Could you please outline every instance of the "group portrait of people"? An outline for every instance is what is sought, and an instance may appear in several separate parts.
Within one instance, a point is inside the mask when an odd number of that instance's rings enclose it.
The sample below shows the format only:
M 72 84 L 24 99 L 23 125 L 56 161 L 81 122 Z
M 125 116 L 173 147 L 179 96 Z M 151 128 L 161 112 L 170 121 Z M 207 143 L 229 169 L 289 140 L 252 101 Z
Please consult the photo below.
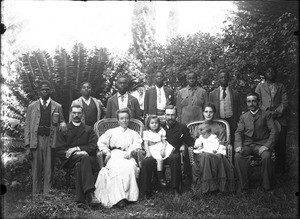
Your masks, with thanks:
M 177 92 L 165 85 L 166 78 L 162 71 L 157 71 L 154 78 L 155 84 L 147 89 L 129 93 L 128 88 L 128 78 L 120 75 L 116 80 L 117 92 L 108 99 L 106 106 L 98 99 L 91 96 L 92 88 L 90 82 L 83 82 L 80 89 L 81 97 L 73 101 L 69 110 L 69 123 L 65 120 L 61 104 L 51 99 L 51 83 L 45 80 L 39 83 L 39 99 L 31 103 L 28 107 L 25 120 L 25 146 L 30 148 L 32 163 L 33 194 L 48 194 L 52 186 L 54 166 L 58 158 L 62 167 L 74 170 L 76 195 L 75 200 L 79 207 L 84 206 L 102 205 L 108 208 L 125 206 L 138 201 L 140 196 L 150 199 L 157 193 L 158 188 L 171 187 L 175 197 L 180 197 L 183 191 L 182 183 L 184 178 L 190 180 L 190 187 L 202 194 L 218 191 L 226 193 L 245 193 L 249 188 L 249 169 L 252 156 L 261 158 L 262 189 L 267 192 L 272 192 L 274 187 L 274 172 L 285 173 L 288 98 L 284 85 L 276 81 L 277 73 L 275 68 L 269 67 L 264 74 L 265 80 L 257 85 L 256 89 L 246 94 L 246 100 L 242 100 L 239 94 L 230 84 L 230 74 L 222 70 L 218 76 L 219 86 L 209 93 L 199 85 L 196 73 L 186 73 L 187 86 Z M 110 128 L 98 137 L 94 128 L 97 121 L 114 117 L 118 123 L 118 127 Z M 128 127 L 132 119 L 140 120 L 144 123 L 142 135 Z M 189 122 L 202 121 L 192 133 L 188 127 Z M 100 169 L 97 162 L 99 151 L 104 157 L 104 166 Z M 133 155 L 137 151 L 144 155 L 140 165 Z M 166 163 L 170 169 L 170 179 L 166 180 L 165 167 Z M 229 125 L 228 130 L 218 124 L 219 119 Z M 232 147 L 232 160 L 227 156 L 230 143 Z M 248 111 L 243 111 L 241 107 L 245 101 Z M 189 154 L 192 149 L 193 163 Z M 272 159 L 275 153 L 275 164 Z

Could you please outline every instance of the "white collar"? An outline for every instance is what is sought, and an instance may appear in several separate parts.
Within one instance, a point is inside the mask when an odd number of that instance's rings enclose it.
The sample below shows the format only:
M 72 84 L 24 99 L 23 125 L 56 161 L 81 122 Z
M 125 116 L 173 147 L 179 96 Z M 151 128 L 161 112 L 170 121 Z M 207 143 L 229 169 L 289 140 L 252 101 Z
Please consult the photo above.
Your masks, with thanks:
M 50 96 L 47 101 L 46 99 L 46 106 L 48 106 L 51 100 Z M 41 98 L 40 97 L 40 101 L 43 106 L 43 101 L 45 101 Z
M 86 102 L 89 102 L 91 100 L 91 96 L 87 99 L 86 99 L 82 96 L 81 95 L 82 100 Z
M 224 87 L 220 86 L 220 91 L 223 92 L 223 88 Z M 228 85 L 225 90 L 225 92 L 228 92 Z
M 164 86 L 160 87 L 162 88 L 157 87 L 157 85 L 155 85 L 156 89 L 158 90 L 159 89 L 163 89 Z
M 119 94 L 116 96 L 121 97 L 122 95 L 125 99 L 127 97 L 128 93 L 127 92 L 123 95 L 118 92 L 117 94 Z
M 253 112 L 253 111 L 250 110 L 251 114 L 254 115 L 258 112 L 259 108 L 257 110 Z
M 77 122 L 72 121 L 73 125 L 78 127 L 79 125 L 80 127 L 81 122 L 75 123 Z

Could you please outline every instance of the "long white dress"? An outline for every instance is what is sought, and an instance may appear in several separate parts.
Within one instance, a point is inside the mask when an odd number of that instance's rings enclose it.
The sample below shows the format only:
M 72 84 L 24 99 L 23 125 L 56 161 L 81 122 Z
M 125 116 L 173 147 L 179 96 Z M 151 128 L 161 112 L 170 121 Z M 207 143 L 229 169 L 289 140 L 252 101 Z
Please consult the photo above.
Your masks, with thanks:
M 160 152 L 163 146 L 162 141 L 163 139 L 166 140 L 166 132 L 162 127 L 158 132 L 154 132 L 150 130 L 145 130 L 143 133 L 143 140 L 151 142 L 151 145 L 149 145 L 149 149 L 151 154 L 154 159 L 159 159 L 159 160 L 168 158 L 171 153 L 174 149 L 175 148 L 166 141 L 166 154 L 164 158 L 160 155 Z
M 111 157 L 104 168 L 101 169 L 98 175 L 97 180 L 95 185 L 96 189 L 95 191 L 95 195 L 104 206 L 109 208 L 118 203 L 121 199 L 126 199 L 129 201 L 137 201 L 138 199 L 139 191 L 136 179 L 139 173 L 139 169 L 136 162 L 133 158 L 127 159 L 124 158 L 124 155 L 136 149 L 141 148 L 142 139 L 138 133 L 128 128 L 124 129 L 121 127 L 117 127 L 109 130 L 104 133 L 99 139 L 97 143 L 100 151 L 106 151 L 111 149 Z M 115 148 L 121 148 L 119 149 L 113 149 Z
M 203 138 L 203 136 L 201 135 L 197 138 L 195 142 L 195 146 L 198 146 L 203 145 L 203 148 L 200 148 L 194 149 L 194 153 L 203 153 L 201 152 L 212 153 L 219 153 L 225 155 L 226 155 L 226 148 L 225 146 L 220 144 L 219 141 L 218 137 L 214 134 L 212 134 L 207 138 Z

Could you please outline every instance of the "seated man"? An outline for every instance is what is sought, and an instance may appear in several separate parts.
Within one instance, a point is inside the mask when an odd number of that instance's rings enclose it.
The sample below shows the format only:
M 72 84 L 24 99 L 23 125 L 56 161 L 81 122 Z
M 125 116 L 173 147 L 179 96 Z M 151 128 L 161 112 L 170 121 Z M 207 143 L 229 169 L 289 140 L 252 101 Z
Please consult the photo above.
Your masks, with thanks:
M 263 184 L 262 186 L 265 191 L 269 191 L 272 190 L 272 165 L 271 156 L 273 148 L 276 142 L 276 136 L 278 133 L 278 131 L 271 114 L 259 108 L 259 95 L 256 93 L 251 93 L 247 95 L 247 104 L 249 111 L 242 115 L 238 124 L 238 127 L 235 133 L 235 143 L 234 145 L 236 154 L 235 155 L 235 166 L 238 176 L 238 192 L 248 189 L 248 170 L 250 162 L 250 155 L 257 154 L 262 158 L 262 172 Z
M 176 108 L 172 105 L 167 106 L 165 111 L 166 121 L 162 126 L 166 132 L 166 140 L 175 148 L 168 158 L 164 160 L 164 163 L 170 164 L 171 174 L 171 186 L 175 193 L 175 196 L 178 196 L 180 191 L 179 190 L 180 184 L 182 180 L 180 148 L 184 143 L 189 146 L 194 146 L 194 139 L 191 137 L 187 126 L 176 121 Z M 142 184 L 144 190 L 147 197 L 148 198 L 152 196 L 153 192 L 152 183 L 151 185 L 153 171 L 156 171 L 156 160 L 152 157 L 146 157 L 142 162 L 141 174 Z
M 92 127 L 86 125 L 82 123 L 83 108 L 79 105 L 73 105 L 71 108 L 72 117 L 72 121 L 67 125 L 68 130 L 65 136 L 61 132 L 58 135 L 56 150 L 57 156 L 61 159 L 63 168 L 75 168 L 75 176 L 76 198 L 76 202 L 81 206 L 86 203 L 91 205 L 99 203 L 98 199 L 94 196 L 95 184 L 93 174 L 93 170 L 96 166 L 97 139 L 96 135 Z

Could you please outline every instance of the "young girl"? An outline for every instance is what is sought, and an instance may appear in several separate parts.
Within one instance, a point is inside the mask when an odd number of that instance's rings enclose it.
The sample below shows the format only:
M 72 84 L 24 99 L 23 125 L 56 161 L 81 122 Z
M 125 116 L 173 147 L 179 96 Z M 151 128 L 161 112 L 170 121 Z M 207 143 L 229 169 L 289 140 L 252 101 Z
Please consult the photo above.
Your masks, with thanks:
M 146 120 L 145 129 L 146 129 L 143 133 L 144 146 L 145 146 L 146 153 L 146 157 L 148 157 L 152 156 L 157 162 L 157 168 L 159 181 L 161 185 L 166 186 L 166 180 L 165 180 L 163 172 L 162 173 L 163 167 L 163 160 L 167 158 L 171 153 L 173 151 L 174 147 L 167 142 L 166 139 L 166 132 L 160 125 L 160 119 L 155 115 L 150 115 Z
M 219 140 L 215 134 L 211 134 L 211 128 L 206 124 L 204 124 L 200 126 L 200 135 L 198 139 L 196 139 L 194 147 L 195 148 L 194 153 L 205 153 L 203 152 L 212 153 L 219 153 L 225 155 L 226 155 L 226 147 L 220 144 L 219 141 Z

